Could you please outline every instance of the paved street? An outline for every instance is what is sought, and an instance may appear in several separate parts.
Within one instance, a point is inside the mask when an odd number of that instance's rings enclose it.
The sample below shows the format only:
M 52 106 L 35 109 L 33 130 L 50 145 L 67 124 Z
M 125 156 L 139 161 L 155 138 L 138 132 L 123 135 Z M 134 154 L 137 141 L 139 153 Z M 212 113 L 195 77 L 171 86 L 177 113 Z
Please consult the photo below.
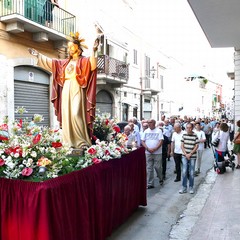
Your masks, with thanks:
M 192 195 L 188 193 L 180 195 L 178 191 L 181 187 L 181 182 L 174 183 L 175 176 L 174 172 L 174 161 L 171 157 L 171 160 L 167 162 L 167 178 L 164 184 L 161 188 L 158 183 L 158 179 L 155 180 L 155 188 L 148 190 L 148 203 L 147 207 L 139 207 L 137 211 L 121 226 L 107 239 L 110 240 L 158 240 L 179 239 L 183 240 L 188 238 L 192 228 L 193 228 L 211 190 L 217 175 L 212 171 L 208 171 L 212 168 L 214 159 L 212 149 L 206 149 L 204 152 L 201 173 L 198 177 L 195 178 L 195 184 L 196 192 Z M 183 212 L 188 209 L 189 203 L 195 199 L 197 195 L 199 200 L 194 204 L 194 211 L 197 215 L 189 220 L 184 216 L 188 213 Z M 178 224 L 185 218 L 187 226 L 183 224 Z M 176 236 L 180 236 L 183 238 L 176 238 Z M 201 194 L 200 199 L 198 192 Z M 182 225 L 182 227 L 178 227 Z

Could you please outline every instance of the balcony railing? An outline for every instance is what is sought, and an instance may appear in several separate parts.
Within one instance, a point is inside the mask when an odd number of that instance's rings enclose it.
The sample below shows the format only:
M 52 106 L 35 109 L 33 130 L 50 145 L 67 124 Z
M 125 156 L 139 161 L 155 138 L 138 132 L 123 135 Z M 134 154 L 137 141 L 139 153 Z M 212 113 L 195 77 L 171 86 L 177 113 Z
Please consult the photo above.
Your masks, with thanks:
M 107 76 L 121 79 L 128 80 L 129 76 L 129 65 L 124 62 L 117 60 L 106 55 L 102 55 L 98 56 L 98 74 L 106 74 Z
M 56 7 L 52 8 L 52 6 L 46 6 L 45 4 L 46 0 L 4 0 L 0 2 L 0 20 L 4 22 L 10 21 L 12 19 L 20 20 L 22 22 L 22 17 L 44 26 L 51 28 L 65 35 L 69 35 L 70 32 L 75 32 L 75 25 L 76 17 L 68 12 L 61 8 Z

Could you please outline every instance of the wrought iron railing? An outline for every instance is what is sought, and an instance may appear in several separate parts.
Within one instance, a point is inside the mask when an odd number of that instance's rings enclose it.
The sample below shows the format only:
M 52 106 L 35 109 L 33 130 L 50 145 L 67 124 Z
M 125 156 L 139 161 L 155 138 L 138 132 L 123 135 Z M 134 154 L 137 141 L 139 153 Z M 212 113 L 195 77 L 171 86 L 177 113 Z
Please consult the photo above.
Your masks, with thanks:
M 129 76 L 129 65 L 122 61 L 117 60 L 106 55 L 102 55 L 98 56 L 98 72 L 99 74 L 103 73 L 112 77 L 117 77 L 121 79 L 128 80 Z
M 16 14 L 25 17 L 25 18 L 37 23 L 48 27 L 66 35 L 69 35 L 70 32 L 75 32 L 76 17 L 63 9 L 52 5 L 46 5 L 47 0 L 2 0 L 0 3 L 0 17 Z

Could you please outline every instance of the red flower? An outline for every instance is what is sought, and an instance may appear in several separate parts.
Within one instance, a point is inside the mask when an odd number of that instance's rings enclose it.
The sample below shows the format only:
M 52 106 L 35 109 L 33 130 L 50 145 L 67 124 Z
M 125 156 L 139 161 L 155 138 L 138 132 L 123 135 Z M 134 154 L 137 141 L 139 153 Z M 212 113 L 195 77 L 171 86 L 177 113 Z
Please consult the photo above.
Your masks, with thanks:
M 113 126 L 114 131 L 117 133 L 121 132 L 120 131 L 120 130 L 119 126 Z
M 5 162 L 4 160 L 0 158 L 0 166 L 2 166 L 6 163 Z
M 107 124 L 108 126 L 109 121 L 107 118 L 105 121 L 106 126 Z
M 105 152 L 105 155 L 110 155 L 110 153 L 107 149 Z
M 23 123 L 22 119 L 20 119 L 18 124 L 16 125 L 20 128 L 22 128 L 22 123 Z
M 4 141 L 8 141 L 10 139 L 6 138 L 8 137 L 0 136 L 0 140 Z
M 94 164 L 97 164 L 101 162 L 101 160 L 97 158 L 93 158 L 92 161 Z
M 41 134 L 37 134 L 33 139 L 33 144 L 37 144 L 41 139 Z
M 96 154 L 97 151 L 95 150 L 97 149 L 91 148 L 88 150 L 88 153 L 92 155 Z
M 32 168 L 24 168 L 22 171 L 22 175 L 25 176 L 30 176 L 32 174 L 33 170 Z
M 94 135 L 93 134 L 92 138 L 95 142 L 98 138 Z
M 52 147 L 57 148 L 58 148 L 62 147 L 62 143 L 60 142 L 52 142 Z
M 6 148 L 4 152 L 6 153 L 4 154 L 10 155 L 12 152 L 14 154 L 19 153 L 20 157 L 22 156 L 22 149 L 18 146 L 14 148 L 11 147 L 7 149 Z
M 120 148 L 116 148 L 116 150 L 120 152 L 122 150 Z

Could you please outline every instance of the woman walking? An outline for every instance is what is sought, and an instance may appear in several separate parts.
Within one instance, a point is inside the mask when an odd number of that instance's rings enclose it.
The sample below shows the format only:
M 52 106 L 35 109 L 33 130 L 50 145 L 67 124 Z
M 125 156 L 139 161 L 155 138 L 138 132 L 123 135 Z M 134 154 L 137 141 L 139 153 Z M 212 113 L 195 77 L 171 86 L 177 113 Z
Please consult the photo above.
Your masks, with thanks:
M 224 162 L 224 157 L 226 154 L 228 150 L 228 146 L 229 134 L 228 127 L 227 123 L 221 123 L 220 126 L 220 131 L 216 132 L 213 136 L 212 142 L 216 142 L 218 138 L 219 140 L 218 146 L 216 146 L 215 152 L 216 162 L 217 164 L 221 162 Z M 225 172 L 225 165 L 222 170 Z

